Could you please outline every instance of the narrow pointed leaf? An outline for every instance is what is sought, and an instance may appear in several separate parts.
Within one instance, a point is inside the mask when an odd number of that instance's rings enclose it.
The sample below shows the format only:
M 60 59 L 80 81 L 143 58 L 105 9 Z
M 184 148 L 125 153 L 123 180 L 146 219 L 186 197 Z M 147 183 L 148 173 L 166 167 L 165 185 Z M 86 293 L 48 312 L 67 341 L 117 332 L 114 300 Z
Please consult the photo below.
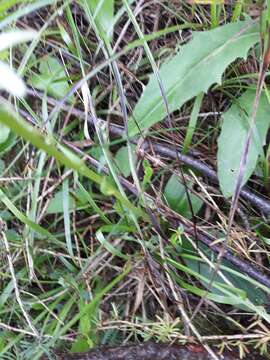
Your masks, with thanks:
M 177 110 L 186 102 L 201 92 L 206 92 L 211 85 L 215 83 L 221 83 L 221 78 L 226 67 L 236 59 L 246 57 L 249 49 L 259 41 L 258 26 L 249 21 L 244 21 L 235 23 L 228 24 L 209 31 L 193 33 L 193 40 L 186 45 L 182 46 L 179 52 L 170 60 L 161 66 L 160 71 L 160 75 L 168 102 L 170 112 Z M 156 77 L 152 74 L 148 83 L 132 114 L 129 124 L 129 130 L 130 136 L 136 135 L 139 131 L 136 122 L 141 130 L 145 129 L 162 120 L 166 115 L 164 103 Z

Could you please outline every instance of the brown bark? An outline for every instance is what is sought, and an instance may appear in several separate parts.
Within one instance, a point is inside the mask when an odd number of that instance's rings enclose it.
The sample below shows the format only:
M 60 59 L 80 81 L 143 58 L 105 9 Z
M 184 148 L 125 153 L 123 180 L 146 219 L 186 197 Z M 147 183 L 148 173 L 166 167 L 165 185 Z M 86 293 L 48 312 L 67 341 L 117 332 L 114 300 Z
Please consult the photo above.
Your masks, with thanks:
M 84 353 L 68 354 L 63 354 L 58 356 L 58 360 L 212 360 L 211 356 L 206 352 L 202 346 L 198 345 L 179 345 L 175 344 L 171 345 L 162 343 L 147 342 L 140 344 L 111 347 L 100 347 Z M 240 359 L 239 355 L 235 352 L 227 352 L 222 355 L 216 355 L 221 360 L 235 360 Z M 243 359 L 250 360 L 262 360 L 267 358 L 254 353 L 250 353 Z

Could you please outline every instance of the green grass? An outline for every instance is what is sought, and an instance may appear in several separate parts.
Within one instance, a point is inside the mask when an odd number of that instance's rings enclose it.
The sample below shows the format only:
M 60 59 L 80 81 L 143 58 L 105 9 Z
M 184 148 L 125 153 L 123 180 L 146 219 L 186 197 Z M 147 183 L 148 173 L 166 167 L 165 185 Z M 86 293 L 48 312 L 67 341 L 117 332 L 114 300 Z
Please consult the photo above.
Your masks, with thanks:
M 192 42 L 192 31 L 210 31 L 245 18 L 256 12 L 249 2 L 237 2 L 231 5 L 215 4 L 208 5 L 171 2 L 100 1 L 20 1 L 0 1 L 0 31 L 7 32 L 15 29 L 36 31 L 32 39 L 24 39 L 1 52 L 0 60 L 10 65 L 18 87 L 22 79 L 28 90 L 23 97 L 15 97 L 17 88 L 1 92 L 0 105 L 0 359 L 39 359 L 43 356 L 56 360 L 56 351 L 71 352 L 86 351 L 96 346 L 151 340 L 184 342 L 194 340 L 205 343 L 209 352 L 225 345 L 241 351 L 247 347 L 267 352 L 270 317 L 268 311 L 269 288 L 234 265 L 224 256 L 218 268 L 218 254 L 201 242 L 197 232 L 211 237 L 221 250 L 228 233 L 228 225 L 231 202 L 223 197 L 219 185 L 211 182 L 201 173 L 154 150 L 156 145 L 170 146 L 215 168 L 217 158 L 218 138 L 227 109 L 248 89 L 256 87 L 260 65 L 266 50 L 260 49 L 260 37 L 267 44 L 269 5 L 267 1 L 257 43 L 250 49 L 246 60 L 236 56 L 234 62 L 227 65 L 220 84 L 213 83 L 207 93 L 199 92 L 171 110 L 172 99 L 166 92 L 166 79 L 160 69 L 164 62 L 169 63 L 183 44 Z M 267 216 L 261 214 L 255 206 L 241 200 L 229 233 L 228 249 L 251 267 L 262 272 L 269 267 L 269 229 Z M 155 80 L 165 115 L 152 126 L 145 126 L 132 137 L 128 131 L 130 120 L 148 82 L 150 75 Z M 266 137 L 266 143 L 248 181 L 251 191 L 269 198 L 269 141 Z M 121 134 L 108 130 L 111 125 L 122 127 Z M 193 49 L 191 55 L 200 56 L 200 49 Z M 193 72 L 196 79 L 201 76 L 199 68 Z M 147 139 L 148 145 L 143 152 L 142 144 Z M 149 102 L 157 95 L 153 90 Z M 270 98 L 266 87 L 263 94 Z

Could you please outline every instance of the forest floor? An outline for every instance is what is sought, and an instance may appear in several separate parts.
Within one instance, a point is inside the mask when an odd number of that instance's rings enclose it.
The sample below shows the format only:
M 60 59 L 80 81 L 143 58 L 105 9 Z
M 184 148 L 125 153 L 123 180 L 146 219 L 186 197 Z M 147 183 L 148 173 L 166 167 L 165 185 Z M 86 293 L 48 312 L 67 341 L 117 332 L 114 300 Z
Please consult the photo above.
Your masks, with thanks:
M 203 350 L 207 359 L 220 359 L 223 353 L 238 359 L 267 358 L 270 335 L 270 274 L 269 270 L 270 238 L 270 166 L 269 119 L 270 97 L 268 86 L 270 5 L 268 1 L 209 1 L 205 5 L 203 1 L 89 0 L 10 0 L 0 2 L 0 105 L 0 312 L 0 359 L 57 359 L 58 353 L 74 354 L 105 346 L 164 343 L 183 346 L 190 352 L 189 358 Z M 19 41 L 14 34 L 9 38 L 3 35 L 19 30 Z M 24 86 L 24 96 L 19 96 L 20 86 Z M 5 63 L 10 65 L 5 75 Z

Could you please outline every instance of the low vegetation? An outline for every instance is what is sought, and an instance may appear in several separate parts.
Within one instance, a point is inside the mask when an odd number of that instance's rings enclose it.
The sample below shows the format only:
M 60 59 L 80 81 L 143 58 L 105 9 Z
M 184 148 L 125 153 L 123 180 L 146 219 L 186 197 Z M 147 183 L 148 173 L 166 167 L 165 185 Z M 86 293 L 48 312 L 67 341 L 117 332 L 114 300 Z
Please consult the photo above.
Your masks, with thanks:
M 268 84 L 270 53 L 270 1 L 204 1 L 62 0 L 1 0 L 0 5 L 0 253 L 0 359 L 56 359 L 57 352 L 83 352 L 100 345 L 115 345 L 148 341 L 202 344 L 214 360 L 225 350 L 232 349 L 242 358 L 255 351 L 266 357 L 270 333 L 269 295 L 270 291 L 269 255 L 270 236 L 269 125 L 270 94 Z

